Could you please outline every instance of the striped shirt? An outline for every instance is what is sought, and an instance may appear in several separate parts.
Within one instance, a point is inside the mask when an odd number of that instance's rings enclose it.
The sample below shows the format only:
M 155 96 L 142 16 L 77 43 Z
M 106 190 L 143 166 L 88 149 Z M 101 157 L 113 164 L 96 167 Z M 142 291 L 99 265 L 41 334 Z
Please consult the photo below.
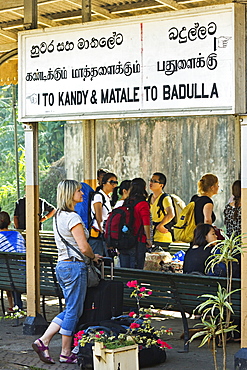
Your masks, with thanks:
M 26 251 L 25 244 L 25 240 L 21 234 L 17 231 L 11 230 L 7 230 L 9 231 L 0 231 L 0 251 L 3 252 L 12 252 L 25 253 Z

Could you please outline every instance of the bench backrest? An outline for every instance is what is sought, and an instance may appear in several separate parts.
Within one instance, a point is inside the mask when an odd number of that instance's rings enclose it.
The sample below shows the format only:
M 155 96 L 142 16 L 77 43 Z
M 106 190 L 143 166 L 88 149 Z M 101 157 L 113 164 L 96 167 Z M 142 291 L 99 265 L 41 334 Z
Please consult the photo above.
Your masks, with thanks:
M 226 287 L 226 279 L 212 276 L 201 276 L 185 274 L 162 272 L 157 272 L 119 268 L 114 268 L 114 280 L 121 281 L 124 283 L 124 305 L 130 306 L 134 307 L 135 303 L 134 298 L 130 298 L 131 289 L 126 286 L 127 282 L 132 280 L 136 280 L 144 286 L 152 290 L 153 294 L 140 302 L 143 307 L 148 307 L 151 305 L 158 309 L 171 310 L 175 311 L 177 310 L 186 312 L 192 314 L 197 305 L 206 300 L 206 298 L 199 298 L 197 297 L 203 294 L 216 294 L 218 286 L 218 281 L 222 286 Z M 234 317 L 240 317 L 241 311 L 240 290 L 232 295 L 232 301 L 234 312 Z M 240 289 L 240 279 L 233 279 L 232 290 Z M 110 279 L 110 271 L 109 267 L 105 267 L 106 271 L 106 278 Z
M 16 290 L 22 293 L 26 293 L 26 254 L 22 253 L 14 253 L 0 252 L 0 290 L 9 290 L 11 291 Z M 48 255 L 42 254 L 40 257 L 40 291 L 41 295 L 54 295 L 58 297 L 62 297 L 61 289 L 57 281 L 55 273 L 55 263 L 52 255 Z

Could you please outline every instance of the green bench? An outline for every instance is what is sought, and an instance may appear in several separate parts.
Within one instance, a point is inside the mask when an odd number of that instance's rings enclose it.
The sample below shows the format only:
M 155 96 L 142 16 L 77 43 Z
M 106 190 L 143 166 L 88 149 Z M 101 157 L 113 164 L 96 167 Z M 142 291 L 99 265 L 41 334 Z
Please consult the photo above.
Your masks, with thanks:
M 26 293 L 26 254 L 20 253 L 14 253 L 0 252 L 0 281 L 1 299 L 1 303 L 3 314 L 5 313 L 5 308 L 4 304 L 3 291 L 8 290 L 13 292 L 15 291 L 21 293 Z M 40 293 L 42 297 L 42 309 L 44 318 L 46 319 L 45 302 L 45 296 L 53 296 L 58 298 L 60 311 L 61 312 L 63 308 L 62 304 L 62 300 L 63 296 L 62 291 L 57 281 L 55 271 L 55 265 L 56 263 L 52 255 L 44 254 L 42 253 L 40 256 Z
M 189 327 L 186 315 L 186 313 L 190 315 L 192 314 L 196 306 L 205 300 L 197 297 L 203 294 L 216 294 L 218 282 L 223 286 L 226 287 L 226 279 L 217 277 L 192 275 L 188 274 L 184 274 L 163 272 L 157 272 L 138 270 L 133 270 L 122 268 L 114 268 L 114 280 L 124 282 L 124 305 L 128 307 L 134 307 L 135 305 L 134 298 L 130 298 L 131 289 L 126 286 L 127 281 L 136 280 L 143 286 L 152 290 L 154 293 L 140 302 L 143 307 L 148 307 L 151 305 L 158 309 L 173 311 L 178 311 L 181 313 L 184 331 L 184 352 L 189 352 L 189 345 L 188 341 L 189 337 Z M 234 312 L 233 318 L 239 319 L 241 314 L 240 297 L 240 290 L 232 295 L 232 301 Z M 233 279 L 232 291 L 240 288 L 240 279 Z M 109 267 L 105 267 L 106 277 L 108 280 L 110 277 L 110 271 Z

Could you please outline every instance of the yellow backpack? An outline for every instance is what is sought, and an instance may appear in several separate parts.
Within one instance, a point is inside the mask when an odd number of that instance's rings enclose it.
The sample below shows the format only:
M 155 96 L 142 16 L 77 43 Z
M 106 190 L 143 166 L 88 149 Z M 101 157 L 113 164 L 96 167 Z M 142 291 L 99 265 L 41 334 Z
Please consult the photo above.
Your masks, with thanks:
M 180 215 L 178 222 L 173 226 L 174 234 L 174 238 L 176 241 L 180 241 L 188 243 L 193 241 L 194 235 L 194 231 L 196 227 L 194 210 L 195 208 L 195 202 L 192 201 L 183 209 Z

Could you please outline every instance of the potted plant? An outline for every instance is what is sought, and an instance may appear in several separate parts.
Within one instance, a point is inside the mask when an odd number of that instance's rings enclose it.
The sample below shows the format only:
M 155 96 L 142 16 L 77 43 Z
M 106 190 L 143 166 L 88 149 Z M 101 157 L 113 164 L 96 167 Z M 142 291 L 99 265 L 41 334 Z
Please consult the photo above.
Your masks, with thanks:
M 114 329 L 100 328 L 93 328 L 89 330 L 85 330 L 78 332 L 75 336 L 74 344 L 84 347 L 89 343 L 93 343 L 93 361 L 95 370 L 115 369 L 114 364 L 121 364 L 121 368 L 127 368 L 132 370 L 139 369 L 138 358 L 138 352 L 141 360 L 141 353 L 154 348 L 158 350 L 165 360 L 166 356 L 165 352 L 165 348 L 173 348 L 160 337 L 165 335 L 172 335 L 172 331 L 162 326 L 158 331 L 152 325 L 151 318 L 153 314 L 153 308 L 143 309 L 140 304 L 140 300 L 152 294 L 152 291 L 143 286 L 135 280 L 127 282 L 127 286 L 132 289 L 130 296 L 135 298 L 137 307 L 136 311 L 129 312 L 129 314 L 120 318 L 119 325 L 121 328 L 121 318 L 129 323 L 128 328 L 117 334 Z

